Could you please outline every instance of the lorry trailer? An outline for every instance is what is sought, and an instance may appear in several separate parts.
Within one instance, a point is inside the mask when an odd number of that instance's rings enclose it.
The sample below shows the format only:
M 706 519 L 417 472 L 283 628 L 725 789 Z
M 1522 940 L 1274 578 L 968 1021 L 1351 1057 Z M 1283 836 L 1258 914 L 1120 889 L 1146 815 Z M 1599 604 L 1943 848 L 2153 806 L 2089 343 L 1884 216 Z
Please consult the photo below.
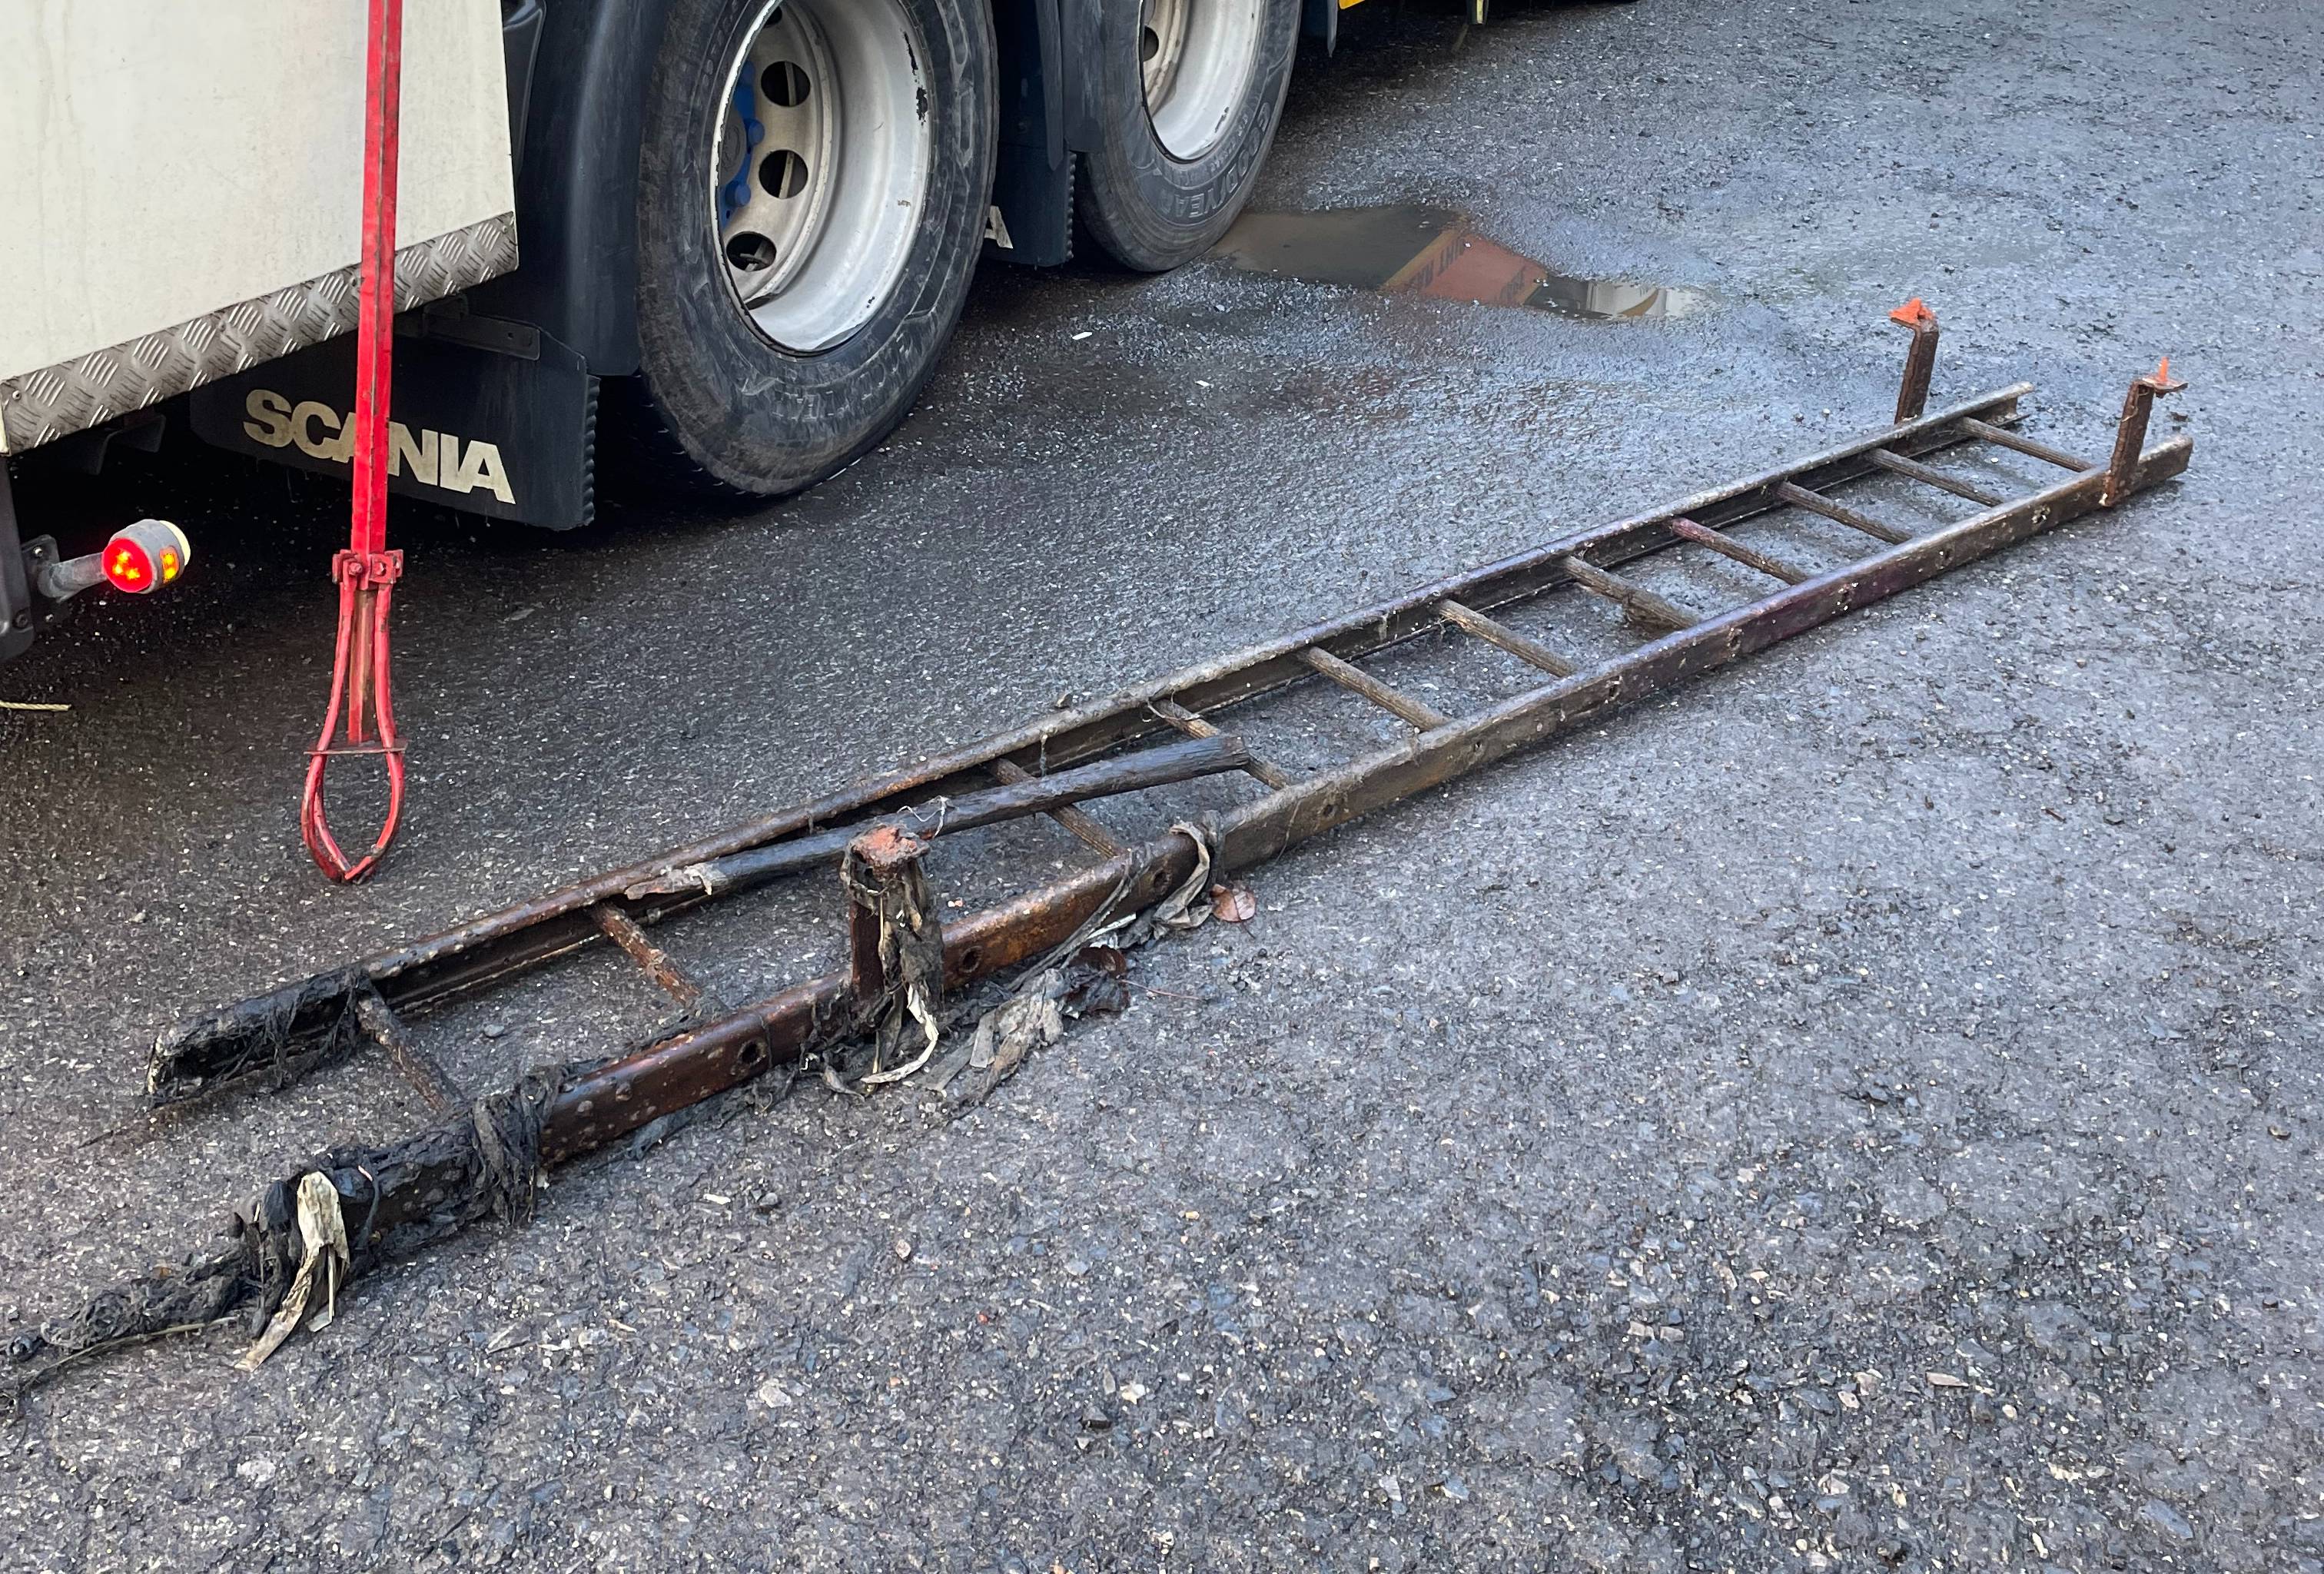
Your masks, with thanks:
M 593 520 L 601 456 L 662 489 L 733 499 L 781 497 L 830 475 L 876 445 L 905 414 L 937 363 L 981 257 L 1049 266 L 1093 251 L 1131 271 L 1163 272 L 1203 253 L 1237 216 L 1269 147 L 1302 34 L 1330 47 L 1344 0 L 406 0 L 401 32 L 402 128 L 394 229 L 394 379 L 387 465 L 390 490 L 475 513 L 561 530 Z M 54 610 L 41 586 L 94 582 L 93 572 L 57 573 L 52 543 L 23 538 L 6 493 L 5 463 L 42 447 L 74 444 L 93 465 L 111 442 L 150 440 L 173 410 L 206 442 L 308 471 L 346 474 L 352 449 L 365 72 L 364 5 L 353 0 L 288 7 L 255 0 L 0 0 L 0 659 L 21 652 Z

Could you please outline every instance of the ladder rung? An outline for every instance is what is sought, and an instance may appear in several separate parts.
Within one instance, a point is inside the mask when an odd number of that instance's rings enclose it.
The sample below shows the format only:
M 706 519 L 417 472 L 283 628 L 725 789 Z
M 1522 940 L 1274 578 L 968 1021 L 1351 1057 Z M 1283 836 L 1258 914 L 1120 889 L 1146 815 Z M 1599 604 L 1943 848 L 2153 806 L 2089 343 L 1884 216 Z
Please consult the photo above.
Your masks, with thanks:
M 1572 677 L 1580 667 L 1552 649 L 1453 600 L 1439 601 L 1435 609 L 1444 621 L 1554 677 Z
M 1210 738 L 1220 735 L 1220 730 L 1206 719 L 1172 700 L 1157 700 L 1149 707 L 1156 715 L 1188 736 L 1195 738 Z M 1255 752 L 1246 750 L 1250 761 L 1244 768 L 1245 772 L 1272 789 L 1282 790 L 1293 785 L 1293 778 L 1280 768 Z
M 1895 474 L 1944 491 L 1986 507 L 1999 507 L 2006 501 L 2004 497 L 1975 484 L 1883 449 L 1874 449 L 1866 456 L 1874 464 Z
M 623 952 L 660 988 L 684 1007 L 691 1009 L 702 1002 L 704 991 L 672 962 L 665 952 L 655 946 L 638 925 L 617 907 L 599 902 L 589 908 L 590 915 L 599 930 Z
M 368 1036 L 384 1051 L 389 1059 L 437 1115 L 448 1116 L 463 1109 L 467 1100 L 459 1086 L 432 1056 L 411 1041 L 392 1008 L 375 993 L 367 992 L 357 996 L 355 1008 L 358 1025 Z
M 1748 567 L 1789 584 L 1799 584 L 1811 576 L 1806 572 L 1737 541 L 1724 534 L 1690 519 L 1680 518 L 1671 521 L 1670 529 L 1680 538 L 1703 546 Z
M 1074 805 L 1066 805 L 1047 811 L 1048 817 L 1102 856 L 1110 859 L 1121 856 L 1127 850 L 1095 818 Z M 992 761 L 991 772 L 1002 785 L 1012 785 L 1032 779 L 1032 773 L 1005 757 Z
M 1311 647 L 1301 652 L 1302 658 L 1317 672 L 1394 714 L 1420 731 L 1426 732 L 1449 724 L 1450 718 L 1423 703 L 1403 694 L 1319 647 Z
M 2068 470 L 2087 473 L 2098 467 L 2091 462 L 2025 437 L 2011 429 L 1996 426 L 1973 418 L 1966 418 L 1960 423 L 1962 428 L 1987 441 Z
M 1904 544 L 1912 538 L 1910 532 L 1862 513 L 1825 496 L 1788 482 L 1776 483 L 1772 494 L 1784 502 L 1810 511 L 1892 544 Z
M 1632 621 L 1642 625 L 1674 631 L 1683 630 L 1701 621 L 1694 613 L 1649 590 L 1600 568 L 1578 557 L 1572 555 L 1562 559 L 1562 566 L 1575 582 L 1587 591 L 1618 603 Z

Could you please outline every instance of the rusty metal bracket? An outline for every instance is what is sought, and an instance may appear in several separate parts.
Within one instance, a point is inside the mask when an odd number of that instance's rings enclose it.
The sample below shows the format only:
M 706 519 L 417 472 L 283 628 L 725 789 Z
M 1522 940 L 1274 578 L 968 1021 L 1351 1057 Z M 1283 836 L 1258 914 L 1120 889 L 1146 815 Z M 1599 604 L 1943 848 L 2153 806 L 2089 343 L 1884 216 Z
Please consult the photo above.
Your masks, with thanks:
M 1895 421 L 1900 426 L 1919 417 L 1923 411 L 1932 378 L 1940 340 L 1940 328 L 1937 317 L 1918 296 L 1889 312 L 1890 320 L 1911 330 L 1912 336 L 1895 408 Z
M 894 824 L 884 824 L 852 840 L 841 863 L 840 880 L 848 898 L 848 989 L 857 1030 L 877 1035 L 871 1082 L 894 1081 L 924 1064 L 939 1035 L 944 981 L 943 929 L 923 864 L 929 845 L 923 839 Z
M 912 833 L 891 824 L 877 827 L 851 842 L 842 866 L 842 884 L 849 898 L 849 990 L 860 1011 L 872 1012 L 889 1001 L 892 993 L 893 968 L 898 948 L 892 931 L 899 925 L 908 925 L 916 931 L 932 906 L 922 865 L 928 845 Z
M 2159 398 L 2182 390 L 2188 384 L 2171 376 L 2169 357 L 2163 357 L 2157 371 L 2135 379 L 2128 388 L 2106 474 L 2106 483 L 2100 504 L 2110 509 L 2135 489 L 2135 479 L 2154 402 Z

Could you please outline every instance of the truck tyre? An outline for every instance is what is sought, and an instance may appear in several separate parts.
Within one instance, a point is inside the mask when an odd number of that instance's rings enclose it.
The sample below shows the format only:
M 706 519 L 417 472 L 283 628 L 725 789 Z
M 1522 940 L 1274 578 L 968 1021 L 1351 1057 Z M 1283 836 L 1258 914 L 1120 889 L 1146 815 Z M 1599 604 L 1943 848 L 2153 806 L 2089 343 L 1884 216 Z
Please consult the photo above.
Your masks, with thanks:
M 957 318 L 979 254 L 996 151 L 995 51 L 988 0 L 675 0 L 650 78 L 640 151 L 638 308 L 641 373 L 611 400 L 656 474 L 715 492 L 779 496 L 827 477 L 869 450 L 899 421 L 927 381 Z
M 1142 272 L 1164 272 L 1200 255 L 1225 232 L 1248 195 L 1274 134 L 1294 60 L 1301 19 L 1302 0 L 1111 0 L 1101 23 L 1100 145 L 1083 153 L 1076 213 L 1093 241 L 1124 266 Z

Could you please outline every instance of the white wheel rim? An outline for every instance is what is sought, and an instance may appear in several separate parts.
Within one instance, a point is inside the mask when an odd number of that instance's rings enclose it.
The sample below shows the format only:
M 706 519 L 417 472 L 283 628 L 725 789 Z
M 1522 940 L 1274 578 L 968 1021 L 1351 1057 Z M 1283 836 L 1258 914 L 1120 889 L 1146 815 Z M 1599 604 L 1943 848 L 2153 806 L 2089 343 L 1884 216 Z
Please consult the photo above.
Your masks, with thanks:
M 933 159 L 921 40 L 897 0 L 770 0 L 727 72 L 725 101 L 710 148 L 710 223 L 735 300 L 762 335 L 780 347 L 801 354 L 827 351 L 858 331 L 892 295 L 922 218 Z
M 1141 0 L 1139 41 L 1141 75 L 1148 111 L 1157 142 L 1173 159 L 1188 162 L 1207 154 L 1223 140 L 1235 113 L 1246 98 L 1258 61 L 1263 0 Z

